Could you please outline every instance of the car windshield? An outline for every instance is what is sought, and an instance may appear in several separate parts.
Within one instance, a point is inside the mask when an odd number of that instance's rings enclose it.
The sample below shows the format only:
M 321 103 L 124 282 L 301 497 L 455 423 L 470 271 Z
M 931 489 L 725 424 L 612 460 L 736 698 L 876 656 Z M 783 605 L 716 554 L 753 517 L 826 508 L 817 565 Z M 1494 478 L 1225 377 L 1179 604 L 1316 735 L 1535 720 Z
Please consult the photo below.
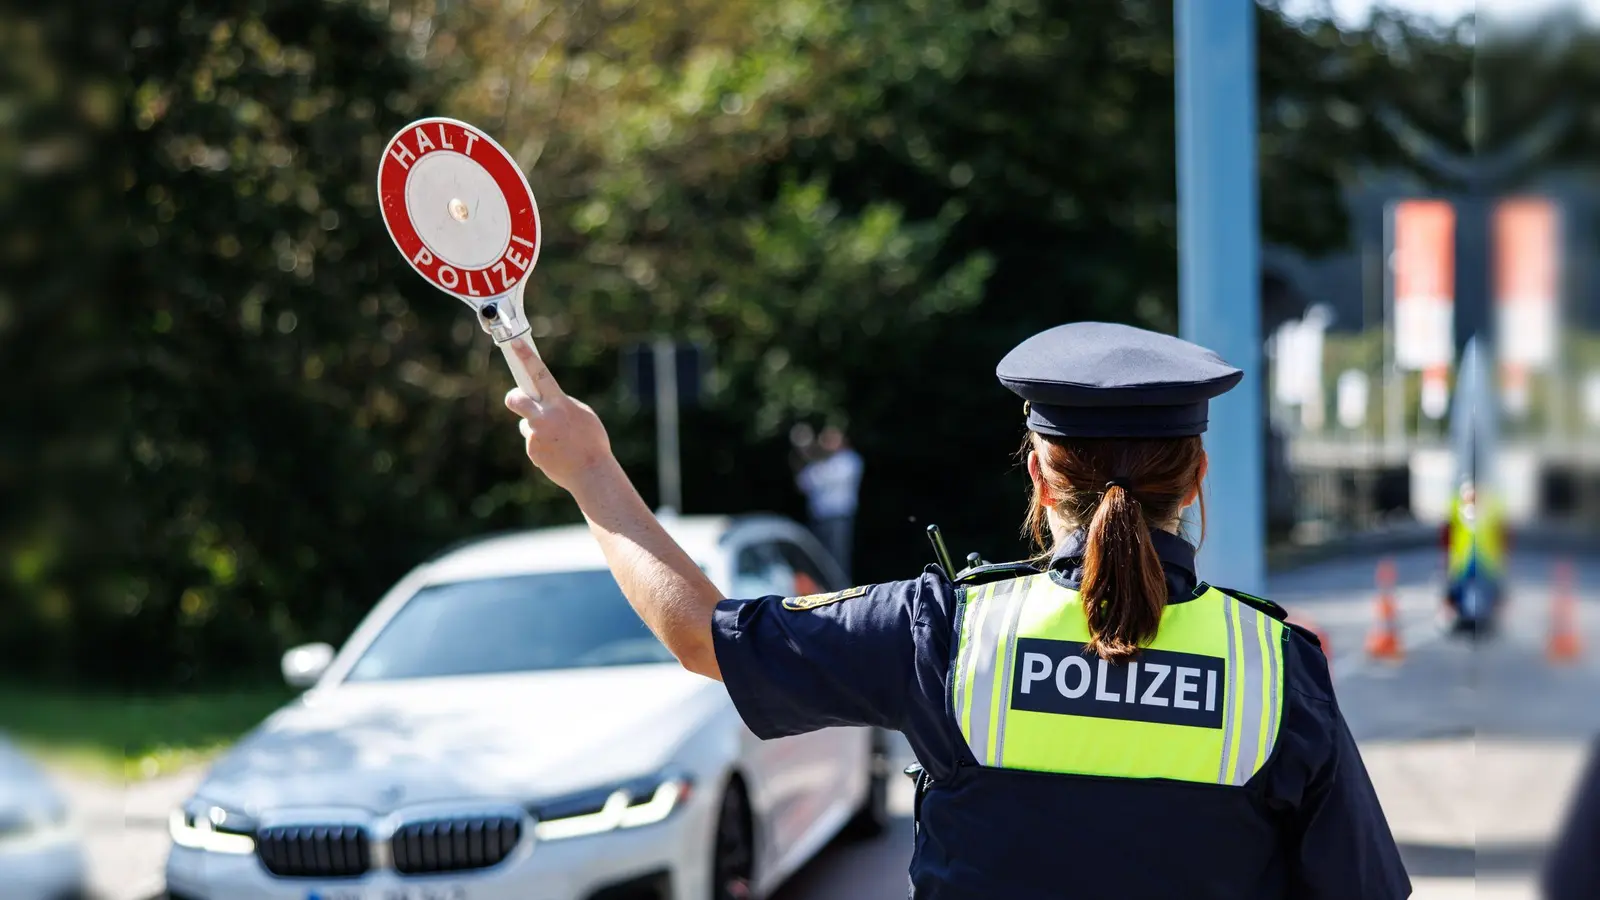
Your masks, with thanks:
M 543 573 L 429 586 L 416 593 L 383 629 L 349 673 L 349 682 L 662 663 L 675 660 L 632 610 L 609 571 L 602 570 Z

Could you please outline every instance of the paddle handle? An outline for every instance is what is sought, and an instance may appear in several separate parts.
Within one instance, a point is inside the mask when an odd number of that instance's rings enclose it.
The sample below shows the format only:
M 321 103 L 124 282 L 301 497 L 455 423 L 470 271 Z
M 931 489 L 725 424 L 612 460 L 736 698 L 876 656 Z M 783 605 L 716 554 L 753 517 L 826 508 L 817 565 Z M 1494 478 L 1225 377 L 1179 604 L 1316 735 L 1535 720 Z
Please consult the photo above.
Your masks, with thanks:
M 531 397 L 536 402 L 542 402 L 544 398 L 536 385 L 532 370 L 538 363 L 540 356 L 529 331 L 524 332 L 497 344 L 501 350 L 518 387 Z

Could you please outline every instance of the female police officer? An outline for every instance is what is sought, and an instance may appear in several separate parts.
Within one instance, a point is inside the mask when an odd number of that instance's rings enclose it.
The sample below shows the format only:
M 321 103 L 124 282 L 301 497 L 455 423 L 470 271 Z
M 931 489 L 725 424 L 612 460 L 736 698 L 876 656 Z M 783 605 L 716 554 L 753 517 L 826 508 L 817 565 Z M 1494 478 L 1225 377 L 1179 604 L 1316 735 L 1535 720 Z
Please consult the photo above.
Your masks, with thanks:
M 1316 644 L 1272 603 L 1198 582 L 1192 547 L 1178 536 L 1180 514 L 1200 497 L 1208 400 L 1235 386 L 1242 374 L 1199 346 L 1116 324 L 1082 323 L 1047 330 L 1016 347 L 997 367 L 1001 382 L 1027 401 L 1027 465 L 1033 488 L 1031 530 L 1051 550 L 1034 565 L 993 566 L 954 583 L 935 565 L 916 579 L 799 598 L 725 599 L 660 526 L 612 456 L 603 426 L 588 407 L 563 396 L 541 364 L 542 404 L 514 390 L 506 404 L 521 416 L 529 459 L 578 501 L 622 589 L 644 621 L 688 669 L 722 681 L 751 731 L 765 739 L 847 724 L 903 731 L 926 770 L 911 875 L 913 897 L 925 900 L 1032 900 L 1039 897 L 1403 899 L 1411 888 L 1361 760 L 1335 702 L 1327 666 Z

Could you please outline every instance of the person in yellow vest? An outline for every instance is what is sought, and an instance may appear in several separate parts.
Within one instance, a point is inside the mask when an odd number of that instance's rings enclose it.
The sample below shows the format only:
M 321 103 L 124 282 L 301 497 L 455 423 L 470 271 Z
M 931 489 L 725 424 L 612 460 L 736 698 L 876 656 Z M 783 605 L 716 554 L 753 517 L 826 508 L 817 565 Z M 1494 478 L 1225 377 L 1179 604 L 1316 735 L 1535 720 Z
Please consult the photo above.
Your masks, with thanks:
M 1475 634 L 1487 632 L 1492 627 L 1494 612 L 1499 604 L 1505 564 L 1505 539 L 1502 511 L 1492 497 L 1481 495 L 1472 480 L 1466 480 L 1453 501 L 1447 535 L 1447 596 L 1452 609 L 1457 613 L 1454 626 L 1457 631 Z
M 1243 374 L 1207 350 L 1173 337 L 1113 324 L 1079 323 L 1047 330 L 1021 343 L 997 366 L 999 381 L 1026 401 L 1026 467 L 1033 491 L 1027 527 L 1041 547 L 1037 559 L 949 573 L 931 565 L 917 578 L 800 597 L 726 598 L 663 530 L 611 454 L 603 426 L 589 408 L 562 395 L 544 371 L 542 403 L 513 390 L 506 402 L 519 416 L 529 459 L 578 502 L 620 585 L 642 619 L 689 670 L 722 681 L 748 728 L 763 740 L 837 726 L 872 726 L 903 732 L 920 761 L 911 878 L 912 900 L 1055 900 L 1059 898 L 1393 900 L 1411 895 L 1410 883 L 1361 758 L 1336 701 L 1326 661 L 1314 638 L 1269 601 L 1202 582 L 1180 525 L 1185 509 L 1201 499 L 1209 400 L 1236 385 Z

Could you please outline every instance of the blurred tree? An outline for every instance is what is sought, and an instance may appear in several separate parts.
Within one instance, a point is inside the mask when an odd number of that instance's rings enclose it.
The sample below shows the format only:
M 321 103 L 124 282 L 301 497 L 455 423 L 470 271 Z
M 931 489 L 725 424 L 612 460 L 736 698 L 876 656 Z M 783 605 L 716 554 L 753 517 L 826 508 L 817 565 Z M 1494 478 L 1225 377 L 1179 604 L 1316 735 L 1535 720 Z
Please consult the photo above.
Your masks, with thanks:
M 1032 332 L 1073 319 L 1105 319 L 1173 331 L 1177 325 L 1177 233 L 1174 26 L 1171 0 L 1084 4 L 1061 0 L 1014 0 L 984 4 L 984 17 L 969 34 L 962 66 L 905 77 L 919 44 L 915 25 L 895 28 L 911 37 L 900 56 L 887 52 L 853 75 L 858 89 L 880 99 L 866 114 L 795 148 L 803 172 L 827 174 L 846 208 L 886 195 L 901 197 L 914 219 L 954 205 L 966 211 L 943 249 L 950 259 L 981 250 L 995 261 L 982 304 L 952 315 L 933 342 L 846 363 L 852 417 L 874 423 L 858 444 L 877 470 L 926 471 L 931 453 L 950 474 L 936 482 L 867 476 L 862 531 L 905 535 L 892 559 L 863 552 L 860 567 L 871 577 L 900 577 L 924 552 L 904 515 L 947 520 L 954 538 L 977 541 L 991 557 L 1014 557 L 1026 551 L 1005 538 L 1020 520 L 1025 482 L 1008 462 L 1022 435 L 1020 404 L 993 381 L 993 366 L 1010 347 Z M 1395 93 L 1424 108 L 1460 68 L 1440 65 L 1432 80 L 1417 77 L 1431 63 L 1461 59 L 1460 37 L 1381 11 L 1364 30 L 1342 30 L 1321 19 L 1288 19 L 1268 5 L 1258 15 L 1259 164 L 1262 238 L 1314 253 L 1341 248 L 1349 238 L 1342 193 L 1363 166 L 1404 164 L 1408 159 L 1372 112 Z M 873 387 L 887 372 L 914 368 L 918 360 L 939 362 L 923 379 L 929 395 L 921 403 Z M 892 15 L 887 4 L 857 3 L 862 14 Z M 922 26 L 947 20 L 937 11 Z
M 411 31 L 424 40 L 413 50 L 442 72 L 457 70 L 464 50 L 484 65 L 464 75 L 451 104 L 513 136 L 553 222 L 535 290 L 567 366 L 595 358 L 632 332 L 667 329 L 716 340 L 726 388 L 716 413 L 700 416 L 687 439 L 691 509 L 697 481 L 754 505 L 795 510 L 774 436 L 796 417 L 855 421 L 873 470 L 866 480 L 864 571 L 875 578 L 904 573 L 925 553 L 908 517 L 942 517 L 991 542 L 1013 528 L 1020 488 L 1006 463 L 1016 406 L 992 379 L 992 363 L 1026 333 L 1072 318 L 1107 318 L 1175 328 L 1176 278 L 1172 7 L 1168 0 L 1123 0 L 1113 3 L 856 0 L 850 4 L 692 2 L 672 5 L 450 4 Z M 1325 22 L 1291 22 L 1268 8 L 1261 17 L 1263 223 L 1267 238 L 1317 251 L 1343 244 L 1342 182 L 1359 162 L 1398 159 L 1394 144 L 1366 111 L 1400 59 L 1383 16 L 1356 40 Z M 875 219 L 894 268 L 891 286 L 869 266 L 839 267 L 844 230 Z M 610 416 L 642 481 L 649 482 L 650 430 Z M 963 478 L 940 477 L 938 489 L 902 473 L 928 472 L 930 458 Z M 1438 38 L 1397 18 L 1399 42 Z M 969 300 L 982 274 L 991 270 L 980 306 Z M 776 241 L 773 225 L 807 223 Z M 786 208 L 799 199 L 810 211 L 797 218 Z M 984 549 L 1013 556 L 1015 544 Z
M 795 419 L 845 423 L 868 460 L 858 569 L 868 578 L 906 577 L 927 555 L 916 519 L 941 518 L 956 545 L 1012 557 L 1023 484 L 1005 461 L 1022 434 L 1018 405 L 991 377 L 995 360 L 1023 334 L 1070 319 L 1103 318 L 1174 327 L 1176 255 L 1171 0 L 1071 3 L 1066 0 L 682 0 L 668 5 L 606 0 L 228 0 L 151 0 L 112 11 L 87 0 L 64 1 L 0 23 L 0 65 L 16 88 L 0 111 L 0 374 L 13 388 L 0 411 L 0 654 L 21 670 L 129 683 L 266 677 L 276 652 L 299 639 L 341 639 L 392 579 L 441 544 L 491 529 L 575 520 L 573 506 L 528 469 L 500 396 L 511 380 L 470 315 L 407 270 L 379 224 L 372 181 L 377 153 L 402 123 L 438 109 L 488 128 L 529 170 L 547 232 L 527 302 L 537 338 L 567 389 L 597 404 L 647 497 L 653 496 L 653 428 L 615 390 L 618 345 L 660 331 L 713 343 L 718 364 L 712 403 L 684 420 L 687 511 L 798 510 L 782 437 Z M 1355 164 L 1394 158 L 1397 144 L 1369 112 L 1406 77 L 1401 103 L 1431 115 L 1458 70 L 1461 36 L 1380 24 L 1355 33 L 1266 11 L 1260 21 L 1263 217 L 1267 238 L 1317 250 L 1344 240 L 1339 185 Z
M 546 484 L 530 477 L 498 393 L 510 383 L 470 316 L 407 272 L 377 222 L 371 167 L 389 133 L 430 106 L 406 58 L 436 61 L 433 84 L 462 86 L 452 108 L 504 135 L 560 135 L 552 148 L 515 143 L 549 208 L 546 256 L 530 300 L 536 328 L 568 386 L 587 394 L 610 385 L 617 341 L 662 328 L 718 342 L 722 403 L 692 430 L 729 474 L 741 471 L 742 446 L 775 434 L 792 410 L 837 410 L 843 399 L 821 365 L 789 365 L 784 332 L 852 309 L 845 296 L 881 297 L 876 314 L 838 319 L 834 341 L 847 351 L 859 335 L 906 341 L 942 311 L 977 301 L 985 268 L 982 256 L 928 274 L 945 220 L 907 224 L 892 203 L 841 214 L 821 179 L 772 179 L 763 163 L 798 131 L 826 125 L 795 112 L 813 100 L 819 74 L 791 57 L 844 27 L 822 4 L 779 10 L 697 4 L 651 17 L 644 7 L 550 6 L 543 19 L 565 42 L 555 77 L 531 67 L 499 122 L 476 102 L 513 96 L 495 85 L 496 66 L 522 57 L 490 42 L 503 22 L 469 17 L 499 5 L 454 5 L 460 39 L 438 30 L 421 5 L 310 0 L 238 2 L 205 9 L 177 0 L 141 5 L 137 20 L 101 17 L 90 54 L 78 45 L 86 11 L 68 3 L 22 22 L 17 57 L 42 71 L 19 125 L 70 114 L 59 135 L 25 130 L 4 149 L 53 161 L 54 169 L 0 182 L 9 209 L 46 209 L 50 222 L 6 216 L 7 267 L 32 278 L 31 289 L 4 294 L 4 364 L 14 383 L 34 383 L 38 402 L 7 409 L 4 477 L 26 501 L 7 508 L 8 593 L 16 608 L 0 628 L 8 659 L 21 668 L 133 683 L 262 673 L 282 645 L 311 636 L 340 638 L 392 577 L 439 544 L 489 528 L 574 518 Z M 637 462 L 649 451 L 622 421 L 619 444 Z M 452 41 L 480 41 L 462 68 Z M 545 108 L 549 127 L 531 128 L 526 109 Z
M 854 418 L 864 395 L 906 394 L 903 384 L 934 385 L 917 353 L 948 330 L 951 314 L 975 307 L 992 264 L 982 245 L 951 253 L 945 240 L 963 212 L 959 198 L 932 204 L 893 189 L 852 197 L 795 152 L 876 115 L 886 79 L 959 79 L 990 13 L 959 0 L 931 0 L 915 7 L 873 0 L 855 3 L 689 0 L 676 4 L 538 3 L 418 3 L 407 26 L 417 55 L 443 80 L 456 84 L 449 108 L 496 131 L 528 169 L 547 231 L 528 300 L 537 338 L 570 390 L 598 401 L 619 451 L 648 497 L 654 496 L 653 431 L 613 389 L 617 345 L 659 331 L 707 341 L 715 347 L 719 371 L 713 405 L 685 420 L 686 504 L 690 513 L 762 508 L 798 513 L 781 437 L 796 418 Z M 879 383 L 864 386 L 854 375 L 869 368 Z
M 398 567 L 450 533 L 454 499 L 431 483 L 423 450 L 435 421 L 409 413 L 425 390 L 406 381 L 402 360 L 451 339 L 448 322 L 428 305 L 415 312 L 392 288 L 402 267 L 377 220 L 371 164 L 389 133 L 419 108 L 410 73 L 381 14 L 356 2 L 253 0 L 216 4 L 153 0 L 120 14 L 71 0 L 41 9 L 7 34 L 28 44 L 37 84 L 12 133 L 28 178 L 7 181 L 0 237 L 9 272 L 0 363 L 8 383 L 30 387 L 3 415 L 7 446 L 9 574 L 1 653 L 16 664 L 103 681 L 260 674 L 263 657 L 279 643 L 348 623 Z

